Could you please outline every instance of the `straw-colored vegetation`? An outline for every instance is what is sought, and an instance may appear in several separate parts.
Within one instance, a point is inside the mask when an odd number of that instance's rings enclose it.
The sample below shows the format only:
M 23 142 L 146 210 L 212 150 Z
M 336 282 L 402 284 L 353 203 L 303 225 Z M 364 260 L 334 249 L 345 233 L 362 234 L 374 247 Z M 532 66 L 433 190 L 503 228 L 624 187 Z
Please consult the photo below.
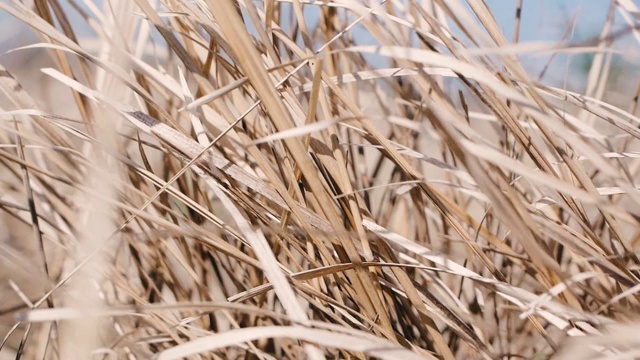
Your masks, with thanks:
M 32 8 L 17 0 L 2 0 L 0 10 L 28 25 L 39 40 L 0 57 L 0 62 L 26 54 L 37 59 L 0 69 L 1 108 L 0 127 L 0 255 L 2 354 L 37 359 L 182 359 L 284 359 L 361 358 L 400 359 L 634 358 L 640 355 L 639 297 L 640 194 L 635 185 L 640 167 L 637 94 L 611 95 L 612 43 L 627 34 L 629 51 L 640 42 L 638 11 L 631 1 L 612 1 L 611 10 L 623 24 L 623 31 L 611 30 L 612 14 L 599 36 L 585 42 L 519 43 L 516 29 L 501 28 L 482 0 L 385 1 L 227 0 L 166 1 L 126 0 L 61 7 L 61 0 L 34 0 Z M 562 54 L 593 54 L 585 90 L 569 89 L 565 83 L 527 72 L 520 59 L 535 54 L 544 62 Z M 90 40 L 77 36 L 78 27 L 91 27 L 96 34 Z M 630 84 L 638 80 L 638 72 L 621 74 Z M 504 1 L 515 9 L 522 1 Z M 70 22 L 72 14 L 85 22 Z

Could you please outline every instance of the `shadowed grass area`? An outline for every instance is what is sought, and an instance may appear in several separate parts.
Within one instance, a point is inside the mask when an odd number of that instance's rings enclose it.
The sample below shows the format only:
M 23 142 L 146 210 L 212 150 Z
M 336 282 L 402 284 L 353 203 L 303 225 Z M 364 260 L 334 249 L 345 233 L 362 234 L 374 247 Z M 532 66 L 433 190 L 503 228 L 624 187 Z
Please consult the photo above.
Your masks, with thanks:
M 638 271 L 640 196 L 635 179 L 639 170 L 637 94 L 609 97 L 612 41 L 627 33 L 638 44 L 637 8 L 629 1 L 612 2 L 611 9 L 627 22 L 624 32 L 613 32 L 608 22 L 599 37 L 586 42 L 518 43 L 518 33 L 509 41 L 483 1 L 321 1 L 280 0 L 112 1 L 102 9 L 88 2 L 63 8 L 57 0 L 35 2 L 32 8 L 13 0 L 0 2 L 0 9 L 32 28 L 39 41 L 2 56 L 0 74 L 0 228 L 0 289 L 3 299 L 0 327 L 6 336 L 0 352 L 24 358 L 233 359 L 363 358 L 398 359 L 622 358 L 637 356 Z M 537 56 L 544 61 L 560 54 L 593 54 L 584 92 L 542 83 L 521 64 L 522 57 Z M 96 35 L 88 40 L 75 35 L 79 27 L 91 27 Z M 86 23 L 70 23 L 70 12 L 79 13 Z M 18 55 L 35 57 L 31 62 L 15 62 Z M 630 72 L 627 79 L 634 87 L 639 74 Z

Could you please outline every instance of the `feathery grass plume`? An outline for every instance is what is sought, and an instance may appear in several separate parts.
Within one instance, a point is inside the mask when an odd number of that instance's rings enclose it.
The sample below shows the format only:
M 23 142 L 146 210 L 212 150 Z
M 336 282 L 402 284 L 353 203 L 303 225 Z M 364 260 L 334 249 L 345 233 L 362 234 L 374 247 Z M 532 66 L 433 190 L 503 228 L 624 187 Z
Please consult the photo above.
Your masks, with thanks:
M 615 68 L 615 42 L 624 37 L 629 55 L 639 47 L 638 8 L 630 1 L 612 1 L 603 32 L 587 41 L 520 42 L 521 20 L 529 16 L 521 1 L 508 2 L 516 14 L 515 30 L 501 28 L 484 0 L 378 1 L 236 0 L 71 2 L 6 0 L 0 3 L 0 11 L 32 30 L 33 38 L 0 56 L 0 230 L 1 354 L 21 358 L 237 359 L 338 358 L 424 359 L 583 358 L 638 356 L 640 343 L 628 335 L 638 327 L 639 193 L 636 184 L 640 154 L 636 89 L 616 95 Z M 548 65 L 541 75 L 530 70 L 523 59 L 554 59 L 568 54 L 592 56 L 583 87 L 548 79 Z M 636 81 L 638 72 L 624 66 L 626 81 Z

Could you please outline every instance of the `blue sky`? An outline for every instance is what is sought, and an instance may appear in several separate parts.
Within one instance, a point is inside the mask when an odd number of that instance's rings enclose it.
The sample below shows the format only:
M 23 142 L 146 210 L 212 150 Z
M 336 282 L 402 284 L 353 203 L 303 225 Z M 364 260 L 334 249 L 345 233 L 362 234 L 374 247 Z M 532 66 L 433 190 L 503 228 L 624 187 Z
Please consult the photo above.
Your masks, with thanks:
M 610 4 L 610 0 L 524 0 L 523 3 L 520 41 L 561 41 L 565 31 L 569 30 L 564 40 L 570 43 L 576 43 L 597 37 L 601 32 L 607 18 Z M 580 85 L 583 81 L 589 56 L 574 55 L 570 58 L 564 55 L 555 57 L 550 72 L 552 77 L 558 79 L 554 85 L 558 85 L 567 77 L 575 80 L 575 85 Z M 516 0 L 486 0 L 507 38 L 512 39 L 515 19 Z M 533 75 L 538 73 L 546 62 L 549 56 L 530 55 L 521 58 Z M 620 71 L 633 71 L 637 73 L 638 67 L 630 57 L 619 55 L 614 55 L 614 63 Z M 626 44 L 633 43 L 633 49 L 638 49 L 637 42 L 626 36 L 614 42 L 613 47 L 617 49 L 624 49 Z M 615 28 L 619 30 L 625 25 L 617 11 L 614 20 Z M 616 73 L 614 72 L 611 79 L 615 80 Z M 634 4 L 638 5 L 638 0 L 633 0 Z
M 608 9 L 610 4 L 610 0 L 524 0 L 520 42 L 533 41 L 559 41 L 566 28 L 573 29 L 570 36 L 569 40 L 578 41 L 593 37 L 599 34 L 606 19 Z M 28 40 L 30 32 L 28 29 L 0 10 L 0 51 L 4 51 Z M 485 0 L 492 10 L 497 21 L 508 39 L 512 39 L 515 19 L 516 0 Z M 546 56 L 529 55 L 522 58 L 529 69 L 534 72 L 538 71 L 546 61 Z M 554 71 L 561 71 L 566 67 L 567 57 L 560 56 L 554 61 L 553 66 Z M 90 34 L 87 28 L 76 28 L 80 36 L 86 36 Z M 73 16 L 74 11 L 70 11 L 73 20 L 82 22 L 78 16 Z M 60 1 L 68 9 L 67 1 Z M 570 26 L 575 19 L 575 27 Z M 622 24 L 619 18 L 615 23 Z M 99 4 L 102 0 L 96 0 Z M 640 0 L 634 0 L 635 4 Z
M 575 29 L 578 36 L 592 36 L 598 34 L 605 21 L 610 2 L 606 0 L 523 0 L 521 35 L 521 41 L 551 41 L 559 39 L 566 27 L 575 19 Z M 487 4 L 492 10 L 498 22 L 509 39 L 513 33 L 515 18 L 516 0 L 486 0 Z
M 589 34 L 597 34 L 605 19 L 610 0 L 524 0 L 521 34 L 522 41 L 533 40 L 556 40 L 562 33 L 564 27 L 568 25 L 573 18 L 577 19 L 576 28 L 580 33 Z M 486 0 L 507 36 L 513 33 L 515 7 L 517 0 Z M 0 37 L 0 41 L 10 39 L 15 36 L 17 31 L 23 31 L 10 25 L 15 25 L 15 20 L 0 10 L 0 28 L 8 30 Z M 64 7 L 68 1 L 61 1 Z M 96 0 L 97 4 L 103 1 Z

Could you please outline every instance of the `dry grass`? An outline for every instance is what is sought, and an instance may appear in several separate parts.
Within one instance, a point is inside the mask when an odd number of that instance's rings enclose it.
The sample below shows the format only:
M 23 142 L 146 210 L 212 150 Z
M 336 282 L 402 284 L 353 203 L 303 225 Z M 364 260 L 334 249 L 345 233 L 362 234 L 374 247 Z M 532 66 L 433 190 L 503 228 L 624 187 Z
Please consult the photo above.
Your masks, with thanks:
M 0 71 L 2 118 L 0 124 L 0 206 L 5 226 L 0 252 L 2 304 L 1 325 L 7 335 L 1 353 L 14 352 L 18 357 L 56 359 L 121 358 L 193 359 L 374 358 L 388 359 L 633 358 L 640 354 L 639 329 L 639 194 L 634 181 L 640 169 L 637 93 L 607 99 L 613 40 L 620 36 L 607 24 L 599 37 L 585 43 L 529 44 L 507 39 L 482 1 L 362 1 L 255 1 L 207 0 L 183 1 L 112 0 L 106 10 L 83 6 L 85 24 L 71 24 L 59 1 L 36 0 L 32 9 L 12 0 L 0 2 L 0 8 L 31 27 L 40 39 L 17 53 L 39 54 L 42 60 Z M 595 53 L 586 89 L 581 94 L 546 84 L 525 70 L 518 56 L 531 53 Z M 620 14 L 636 47 L 640 42 L 636 9 L 631 1 L 612 1 L 611 11 Z M 76 37 L 77 26 L 91 26 L 97 34 L 92 43 Z M 46 99 L 39 92 L 45 84 L 51 89 Z M 628 82 L 638 81 L 638 73 L 628 73 Z

